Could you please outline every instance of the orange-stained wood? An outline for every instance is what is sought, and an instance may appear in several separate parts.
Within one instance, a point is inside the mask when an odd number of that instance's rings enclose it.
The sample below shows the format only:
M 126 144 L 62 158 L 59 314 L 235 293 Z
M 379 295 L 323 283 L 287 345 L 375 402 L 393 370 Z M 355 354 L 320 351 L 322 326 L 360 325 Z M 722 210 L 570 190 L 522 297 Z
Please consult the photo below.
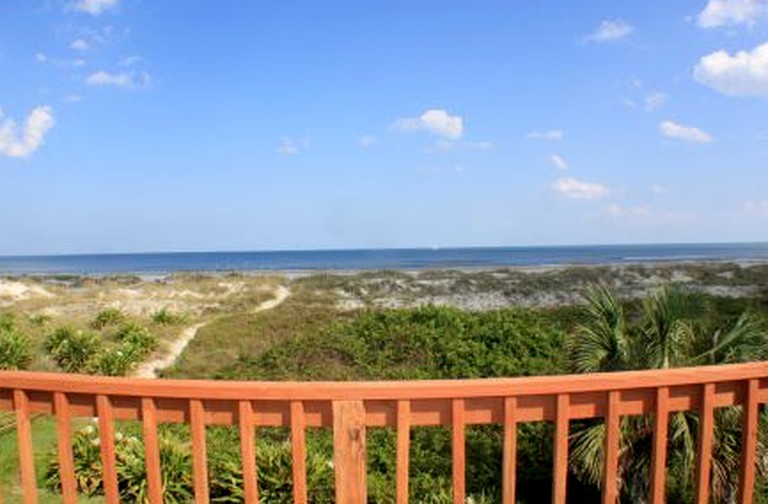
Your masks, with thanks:
M 338 400 L 358 400 L 439 399 L 493 397 L 548 395 L 625 390 L 654 389 L 663 386 L 674 387 L 726 382 L 768 377 L 768 362 L 669 369 L 590 374 L 487 379 L 353 382 L 249 382 L 202 380 L 156 380 L 17 371 L 0 372 L 0 387 L 23 389 L 27 391 L 57 391 L 76 394 L 183 399 L 216 399 L 220 401 L 259 400 L 295 401 Z M 768 402 L 768 390 L 761 388 L 761 397 Z
M 105 501 L 109 504 L 115 504 L 119 503 L 116 460 L 115 439 L 113 420 L 113 413 L 111 405 L 110 398 L 104 395 L 98 395 L 96 399 L 99 428 L 100 450 L 103 469 L 103 484 L 105 496 Z
M 557 404 L 554 445 L 553 470 L 553 483 L 552 500 L 553 504 L 565 504 L 566 500 L 566 486 L 568 470 L 568 447 L 569 425 L 569 398 L 568 394 L 558 394 L 556 404 Z
M 13 395 L 13 399 L 16 416 L 16 423 L 18 439 L 18 448 L 22 491 L 25 504 L 37 504 L 37 487 L 35 473 L 34 458 L 31 427 L 31 422 L 28 397 L 26 392 L 22 390 L 14 390 Z
M 758 392 L 759 382 L 756 378 L 746 382 L 746 395 L 742 411 L 742 441 L 741 472 L 739 492 L 739 502 L 743 504 L 750 504 L 753 500 L 755 481 L 756 455 L 756 448 L 758 440 L 757 431 L 758 433 Z
M 700 504 L 709 504 L 711 472 L 711 455 L 713 439 L 714 415 L 714 408 L 713 408 L 715 384 L 708 383 L 703 386 L 703 390 L 700 410 L 699 415 L 699 428 L 696 461 L 695 503 Z
M 0 482 L 0 504 L 4 504 L 3 495 L 3 488 L 2 481 L 1 481 Z M 3 467 L 0 464 L 0 474 L 2 474 Z M 1 477 L 0 480 L 3 480 L 2 479 Z
M 190 409 L 190 425 L 192 442 L 193 458 L 193 471 L 195 500 L 196 504 L 207 504 L 209 501 L 209 490 L 207 466 L 206 438 L 205 425 L 205 409 L 201 400 L 191 400 L 189 405 Z
M 258 504 L 259 501 L 258 492 L 255 441 L 253 413 L 253 404 L 249 401 L 239 401 L 239 416 L 240 446 L 244 486 L 245 502 L 248 504 Z
M 452 399 L 452 469 L 453 491 L 453 500 L 454 504 L 465 504 L 465 491 L 466 465 L 465 452 L 466 448 L 465 435 L 465 420 L 464 399 Z
M 653 504 L 664 504 L 665 500 L 666 470 L 667 444 L 669 413 L 668 409 L 669 395 L 669 389 L 666 387 L 661 387 L 657 389 L 656 398 L 656 403 L 654 423 L 654 431 L 652 461 L 650 493 L 651 491 L 650 502 Z
M 30 422 L 35 413 L 58 414 L 68 409 L 68 417 L 99 417 L 107 503 L 116 502 L 114 470 L 114 420 L 144 420 L 147 401 L 154 402 L 154 424 L 191 422 L 193 435 L 196 492 L 205 496 L 198 501 L 207 502 L 207 472 L 205 468 L 205 424 L 243 425 L 242 405 L 250 404 L 252 411 L 250 426 L 291 426 L 295 502 L 307 503 L 305 428 L 333 426 L 333 401 L 363 401 L 365 427 L 390 426 L 398 428 L 397 502 L 403 504 L 408 500 L 408 456 L 410 427 L 425 425 L 454 426 L 454 441 L 461 436 L 462 443 L 454 442 L 453 459 L 466 464 L 464 442 L 466 425 L 487 423 L 504 424 L 504 504 L 514 501 L 514 429 L 510 424 L 534 421 L 555 422 L 553 502 L 564 502 L 568 463 L 568 427 L 571 419 L 607 418 L 656 413 L 651 494 L 651 503 L 664 503 L 664 477 L 669 413 L 699 409 L 701 421 L 697 457 L 696 498 L 705 503 L 710 493 L 711 455 L 715 408 L 744 405 L 744 446 L 739 499 L 749 502 L 755 476 L 753 440 L 757 430 L 756 412 L 760 403 L 768 403 L 768 362 L 744 364 L 584 375 L 446 381 L 310 383 L 226 382 L 183 380 L 152 380 L 22 372 L 0 372 L 0 410 L 19 410 L 16 416 L 20 437 L 20 456 L 29 445 L 27 457 L 32 459 Z M 21 460 L 22 480 L 34 480 L 34 466 Z M 56 420 L 62 446 L 67 435 L 63 413 Z M 465 473 L 454 463 L 454 480 L 463 488 Z M 604 399 L 611 390 L 618 394 L 613 403 Z M 465 490 L 458 487 L 457 496 Z
M 157 427 L 157 409 L 154 399 L 150 398 L 143 398 L 141 402 L 142 414 L 142 421 L 143 437 L 145 446 L 146 470 L 148 489 L 148 496 L 151 504 L 162 504 L 163 500 L 163 488 L 162 484 Z
M 396 486 L 397 498 L 397 504 L 408 504 L 409 478 L 410 442 L 410 402 L 407 400 L 398 400 L 397 405 L 397 480 Z
M 57 447 L 61 485 L 62 499 L 65 504 L 72 504 L 77 502 L 73 454 L 72 449 L 71 414 L 70 407 L 68 399 L 66 395 L 60 392 L 56 392 L 53 396 L 54 400 L 54 410 L 56 417 Z
M 300 401 L 291 401 L 291 438 L 292 460 L 293 488 L 294 504 L 307 504 L 306 460 L 306 440 L 304 410 L 304 404 Z
M 503 452 L 502 482 L 503 504 L 515 504 L 516 500 L 516 467 L 517 443 L 516 397 L 508 397 L 504 399 L 504 429 Z
M 366 504 L 367 500 L 366 467 L 366 428 L 365 424 L 366 412 L 362 401 L 334 401 L 333 406 L 334 425 L 333 430 L 335 481 L 336 502 L 348 504 Z
M 607 402 L 607 413 L 605 421 L 606 425 L 604 467 L 602 497 L 602 504 L 616 504 L 618 497 L 618 464 L 620 445 L 620 418 L 619 414 L 620 404 L 620 398 L 619 391 L 612 391 L 608 393 Z

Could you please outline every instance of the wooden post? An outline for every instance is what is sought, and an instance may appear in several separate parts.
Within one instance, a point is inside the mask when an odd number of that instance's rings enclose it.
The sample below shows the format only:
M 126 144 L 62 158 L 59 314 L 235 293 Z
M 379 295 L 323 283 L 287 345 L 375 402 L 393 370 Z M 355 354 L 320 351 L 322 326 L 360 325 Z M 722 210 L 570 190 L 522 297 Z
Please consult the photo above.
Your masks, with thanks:
M 19 462 L 21 473 L 21 484 L 24 504 L 36 504 L 38 501 L 35 471 L 29 400 L 27 393 L 22 390 L 14 390 L 13 395 L 13 401 L 16 412 L 16 423 L 18 439 Z
M 336 489 L 336 504 L 366 504 L 367 500 L 366 469 L 366 414 L 364 405 L 362 401 L 333 401 L 334 462 Z
M 667 444 L 669 415 L 669 387 L 659 387 L 656 392 L 655 416 L 654 423 L 653 456 L 652 454 L 653 463 L 651 474 L 651 497 L 650 502 L 653 504 L 664 504 L 665 500 L 666 473 Z

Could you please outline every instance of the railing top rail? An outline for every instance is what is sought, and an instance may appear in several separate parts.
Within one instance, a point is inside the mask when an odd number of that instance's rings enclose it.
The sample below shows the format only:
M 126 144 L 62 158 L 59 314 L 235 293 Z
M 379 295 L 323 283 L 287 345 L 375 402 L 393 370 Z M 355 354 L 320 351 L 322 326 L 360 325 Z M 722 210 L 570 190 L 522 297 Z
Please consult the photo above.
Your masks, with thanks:
M 252 381 L 178 380 L 159 380 L 32 372 L 0 372 L 0 389 L 14 389 L 96 395 L 166 398 L 235 400 L 378 400 L 464 398 L 541 395 L 638 389 L 725 382 L 768 377 L 768 361 L 742 364 L 590 374 L 477 379 L 349 382 L 274 382 Z

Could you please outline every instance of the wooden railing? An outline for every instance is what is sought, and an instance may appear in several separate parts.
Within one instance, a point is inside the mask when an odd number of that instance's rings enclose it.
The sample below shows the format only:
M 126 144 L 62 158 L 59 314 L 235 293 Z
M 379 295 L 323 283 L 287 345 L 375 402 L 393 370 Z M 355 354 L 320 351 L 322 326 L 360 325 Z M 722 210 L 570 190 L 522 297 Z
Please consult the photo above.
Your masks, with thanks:
M 205 425 L 234 425 L 239 427 L 245 502 L 258 503 L 258 478 L 255 461 L 255 427 L 282 426 L 290 428 L 295 503 L 307 503 L 306 458 L 306 428 L 333 428 L 336 503 L 366 503 L 366 428 L 393 427 L 397 430 L 397 503 L 408 502 L 410 429 L 415 426 L 446 426 L 452 429 L 453 501 L 457 504 L 465 502 L 465 427 L 473 424 L 503 424 L 503 503 L 515 503 L 517 423 L 543 421 L 554 422 L 553 503 L 565 503 L 568 468 L 569 422 L 576 419 L 603 418 L 606 424 L 603 493 L 603 503 L 617 503 L 618 486 L 617 478 L 621 416 L 653 415 L 654 437 L 649 502 L 664 503 L 668 418 L 672 411 L 697 411 L 700 419 L 697 439 L 695 497 L 696 503 L 707 504 L 710 496 L 711 457 L 715 408 L 741 406 L 743 423 L 739 502 L 752 503 L 755 481 L 759 405 L 768 402 L 768 362 L 733 365 L 586 375 L 443 381 L 375 382 L 239 382 L 129 379 L 25 372 L 0 372 L 0 410 L 15 411 L 23 501 L 37 503 L 31 415 L 41 413 L 56 416 L 61 487 L 64 503 L 76 502 L 71 422 L 74 417 L 98 417 L 104 491 L 107 503 L 118 503 L 114 421 L 135 419 L 143 423 L 149 501 L 156 504 L 163 501 L 157 428 L 159 423 L 189 423 L 191 432 L 195 502 L 208 502 Z

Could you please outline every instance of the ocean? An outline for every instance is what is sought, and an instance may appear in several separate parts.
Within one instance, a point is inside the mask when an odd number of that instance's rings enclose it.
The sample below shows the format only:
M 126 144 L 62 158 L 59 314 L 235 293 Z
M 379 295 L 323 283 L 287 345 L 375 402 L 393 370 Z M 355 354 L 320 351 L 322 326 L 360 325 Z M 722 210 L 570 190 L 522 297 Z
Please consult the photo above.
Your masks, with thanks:
M 212 272 L 241 271 L 265 271 L 374 270 L 389 269 L 402 270 L 448 268 L 478 268 L 520 266 L 623 264 L 638 263 L 720 261 L 768 261 L 768 243 L 744 243 L 740 244 L 663 244 L 629 245 L 509 247 L 404 249 L 307 250 L 297 251 L 209 252 L 111 254 L 56 255 L 46 256 L 0 256 L 0 275 L 52 275 L 67 274 L 90 275 L 121 274 L 160 274 L 181 271 L 205 271 Z

